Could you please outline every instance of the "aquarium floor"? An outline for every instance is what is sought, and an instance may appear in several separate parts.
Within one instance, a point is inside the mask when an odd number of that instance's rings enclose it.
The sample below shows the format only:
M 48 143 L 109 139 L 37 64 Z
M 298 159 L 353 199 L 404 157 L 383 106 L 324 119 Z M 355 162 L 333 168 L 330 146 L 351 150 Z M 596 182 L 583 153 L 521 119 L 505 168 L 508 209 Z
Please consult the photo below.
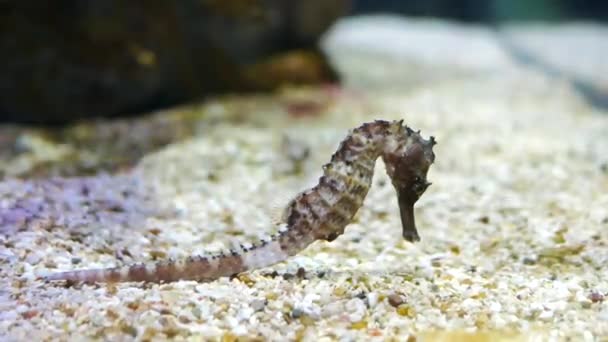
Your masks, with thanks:
M 456 77 L 414 87 L 396 84 L 383 88 L 359 86 L 366 80 L 347 81 L 345 88 L 292 89 L 273 96 L 236 97 L 213 100 L 191 110 L 203 113 L 199 133 L 144 157 L 135 168 L 119 174 L 56 180 L 5 181 L 0 184 L 0 223 L 18 225 L 17 230 L 0 235 L 0 335 L 9 340 L 41 339 L 172 340 L 235 339 L 376 340 L 416 338 L 422 340 L 467 340 L 600 339 L 608 334 L 608 115 L 587 105 L 566 83 L 532 71 L 515 68 L 508 72 L 493 72 L 473 77 Z M 413 244 L 401 240 L 396 198 L 380 161 L 373 186 L 354 222 L 333 243 L 317 242 L 292 259 L 272 267 L 206 283 L 183 281 L 167 284 L 74 285 L 42 282 L 38 277 L 55 271 L 106 266 L 210 252 L 272 233 L 281 208 L 296 192 L 316 183 L 322 167 L 349 129 L 372 119 L 404 119 L 407 124 L 437 138 L 436 161 L 428 175 L 432 185 L 415 207 L 421 242 Z M 343 68 L 356 75 L 358 60 Z

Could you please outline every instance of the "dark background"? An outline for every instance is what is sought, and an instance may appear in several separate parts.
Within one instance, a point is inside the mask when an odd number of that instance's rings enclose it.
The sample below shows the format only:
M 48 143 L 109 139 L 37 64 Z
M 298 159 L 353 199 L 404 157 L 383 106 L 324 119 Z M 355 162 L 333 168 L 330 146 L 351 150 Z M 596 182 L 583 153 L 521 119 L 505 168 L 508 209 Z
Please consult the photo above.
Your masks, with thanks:
M 602 0 L 470 0 L 434 0 L 418 1 L 396 0 L 354 0 L 354 13 L 360 14 L 378 12 L 390 12 L 413 16 L 439 17 L 468 22 L 478 22 L 491 24 L 504 21 L 525 20 L 560 21 L 567 20 L 587 20 L 606 21 L 608 17 L 608 1 Z

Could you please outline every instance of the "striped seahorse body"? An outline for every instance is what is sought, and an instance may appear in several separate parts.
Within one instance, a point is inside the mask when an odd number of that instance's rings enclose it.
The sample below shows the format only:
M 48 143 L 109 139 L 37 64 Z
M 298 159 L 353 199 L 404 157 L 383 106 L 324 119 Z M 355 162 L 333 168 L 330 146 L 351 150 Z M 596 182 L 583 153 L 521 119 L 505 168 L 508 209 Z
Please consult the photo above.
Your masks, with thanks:
M 434 159 L 432 148 L 435 143 L 433 136 L 428 140 L 423 139 L 419 134 L 398 121 L 391 122 L 377 120 L 353 129 L 342 142 L 329 163 L 323 166 L 323 173 L 317 185 L 297 195 L 288 205 L 283 214 L 284 223 L 278 233 L 249 247 L 242 246 L 237 250 L 204 257 L 196 256 L 181 260 L 171 260 L 148 264 L 139 264 L 103 269 L 88 269 L 52 274 L 46 277 L 47 280 L 65 280 L 84 283 L 137 281 L 156 282 L 169 282 L 181 279 L 207 281 L 278 263 L 299 252 L 316 240 L 332 241 L 342 233 L 362 205 L 371 185 L 376 159 L 382 156 L 388 174 L 397 193 L 404 238 L 410 241 L 420 240 L 415 225 L 413 209 L 414 204 L 430 184 L 426 179 L 427 172 Z

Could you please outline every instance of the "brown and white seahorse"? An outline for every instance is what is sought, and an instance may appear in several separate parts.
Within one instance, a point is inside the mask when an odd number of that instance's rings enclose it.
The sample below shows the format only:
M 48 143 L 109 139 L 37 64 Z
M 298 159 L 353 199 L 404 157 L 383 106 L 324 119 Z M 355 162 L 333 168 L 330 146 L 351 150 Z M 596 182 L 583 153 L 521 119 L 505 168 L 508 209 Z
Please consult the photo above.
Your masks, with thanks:
M 370 188 L 377 158 L 382 157 L 397 194 L 402 226 L 402 237 L 411 242 L 419 240 L 414 218 L 414 205 L 430 184 L 426 179 L 427 173 L 435 157 L 432 149 L 435 144 L 434 137 L 424 140 L 419 133 L 403 125 L 403 121 L 378 121 L 363 124 L 352 130 L 340 144 L 338 149 L 332 156 L 330 162 L 323 166 L 323 173 L 317 185 L 300 193 L 290 201 L 283 214 L 283 226 L 276 234 L 249 247 L 242 246 L 236 250 L 208 256 L 194 256 L 181 260 L 170 260 L 147 264 L 137 264 L 111 268 L 78 270 L 48 275 L 45 280 L 63 280 L 86 283 L 139 281 L 152 282 L 168 282 L 180 280 L 210 281 L 218 278 L 268 266 L 285 260 L 301 251 L 316 240 L 332 241 L 342 233 L 361 206 Z

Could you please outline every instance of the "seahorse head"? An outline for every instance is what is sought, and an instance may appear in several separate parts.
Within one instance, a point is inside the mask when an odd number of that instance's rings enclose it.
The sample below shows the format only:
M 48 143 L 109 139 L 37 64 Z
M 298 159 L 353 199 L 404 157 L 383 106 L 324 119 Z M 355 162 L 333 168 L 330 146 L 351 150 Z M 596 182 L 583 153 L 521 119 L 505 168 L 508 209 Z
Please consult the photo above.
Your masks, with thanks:
M 414 205 L 431 183 L 427 181 L 427 173 L 435 157 L 432 149 L 436 142 L 432 136 L 427 140 L 423 139 L 419 132 L 414 131 L 408 127 L 402 125 L 402 121 L 391 122 L 390 133 L 386 137 L 385 148 L 382 156 L 386 166 L 387 172 L 397 193 L 402 226 L 402 233 L 405 240 L 412 241 L 420 240 L 415 223 L 414 212 Z

